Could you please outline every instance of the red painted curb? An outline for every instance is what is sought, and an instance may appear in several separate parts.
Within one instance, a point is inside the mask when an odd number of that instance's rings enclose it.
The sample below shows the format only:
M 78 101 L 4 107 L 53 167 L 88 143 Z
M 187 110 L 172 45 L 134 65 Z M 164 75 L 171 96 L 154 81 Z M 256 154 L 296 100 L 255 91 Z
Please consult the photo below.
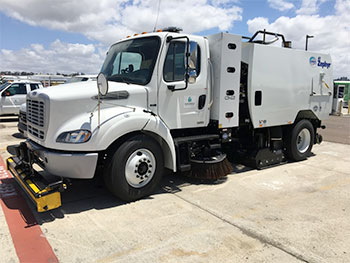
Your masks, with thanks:
M 5 163 L 0 156 L 0 193 L 1 199 L 0 203 L 7 222 L 16 252 L 20 262 L 33 262 L 37 263 L 46 262 L 59 262 L 51 247 L 43 233 L 21 192 L 17 190 L 17 186 L 10 172 L 6 170 Z

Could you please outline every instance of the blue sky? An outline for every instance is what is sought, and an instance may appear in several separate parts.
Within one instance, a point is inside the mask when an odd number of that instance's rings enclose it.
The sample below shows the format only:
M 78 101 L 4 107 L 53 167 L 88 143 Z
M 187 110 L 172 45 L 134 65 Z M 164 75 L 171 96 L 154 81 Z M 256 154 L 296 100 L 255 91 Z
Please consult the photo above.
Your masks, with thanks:
M 80 43 L 85 44 L 98 42 L 84 36 L 84 34 L 67 32 L 60 30 L 54 30 L 39 26 L 32 26 L 17 20 L 6 15 L 6 12 L 0 12 L 0 21 L 1 39 L 0 48 L 17 50 L 21 48 L 26 47 L 33 43 L 40 43 L 46 46 L 57 39 L 59 39 L 64 42 Z M 243 0 L 237 3 L 237 5 L 243 8 L 242 21 L 235 22 L 234 27 L 228 31 L 236 34 L 249 36 L 252 34 L 248 32 L 247 20 L 262 16 L 267 18 L 272 21 L 283 15 L 284 16 L 292 17 L 296 14 L 293 10 L 281 11 L 271 8 L 267 1 L 259 0 Z M 325 16 L 334 13 L 334 1 L 328 1 L 321 4 L 318 14 Z M 202 35 L 208 35 L 214 33 L 219 32 L 218 28 L 213 28 L 213 29 L 197 32 Z M 292 1 L 296 4 L 301 2 L 301 0 L 297 1 Z
M 65 42 L 80 43 L 86 44 L 97 42 L 87 39 L 83 34 L 67 32 L 60 30 L 56 30 L 50 29 L 40 26 L 32 26 L 7 16 L 3 13 L 0 13 L 0 24 L 1 36 L 0 49 L 10 49 L 17 50 L 22 48 L 27 47 L 34 43 L 40 43 L 46 46 L 57 39 Z
M 72 1 L 68 5 L 65 1 L 53 0 L 0 0 L 0 59 L 6 63 L 0 63 L 0 70 L 56 71 L 90 71 L 97 72 L 103 60 L 105 51 L 110 44 L 131 33 L 146 31 L 151 31 L 155 20 L 158 0 L 136 0 L 132 1 L 120 0 L 107 0 L 105 4 L 100 4 L 93 0 Z M 322 52 L 329 53 L 341 63 L 335 72 L 339 75 L 350 75 L 348 69 L 350 65 L 349 56 L 343 53 L 350 50 L 348 40 L 341 44 L 336 42 L 331 39 L 336 37 L 335 32 L 339 32 L 342 37 L 350 36 L 349 20 L 350 0 L 209 0 L 186 0 L 182 1 L 170 0 L 161 0 L 160 5 L 159 27 L 166 25 L 176 25 L 184 28 L 185 32 L 207 35 L 221 31 L 226 31 L 236 34 L 250 36 L 255 30 L 264 28 L 284 34 L 286 38 L 293 41 L 293 47 L 302 48 L 304 44 L 306 34 L 315 35 L 315 39 L 310 40 L 310 48 Z M 37 65 L 31 69 L 29 60 L 34 57 L 40 57 L 42 52 L 41 65 Z M 81 59 L 90 52 L 96 61 Z M 59 61 L 54 59 L 55 52 L 61 56 Z M 72 50 L 81 50 L 80 54 L 75 54 Z M 16 58 L 23 61 L 22 65 L 16 62 Z M 328 45 L 324 40 L 325 36 L 329 40 Z M 69 57 L 75 61 L 69 64 Z

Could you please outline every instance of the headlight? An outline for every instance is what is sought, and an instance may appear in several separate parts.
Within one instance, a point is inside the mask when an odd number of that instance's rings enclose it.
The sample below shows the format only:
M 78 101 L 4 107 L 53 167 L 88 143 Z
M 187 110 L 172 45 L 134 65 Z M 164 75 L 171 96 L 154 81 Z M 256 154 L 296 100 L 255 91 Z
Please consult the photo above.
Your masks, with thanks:
M 64 132 L 59 135 L 56 140 L 56 142 L 65 143 L 83 143 L 87 142 L 90 138 L 91 136 L 91 132 L 87 130 L 76 130 L 74 131 Z

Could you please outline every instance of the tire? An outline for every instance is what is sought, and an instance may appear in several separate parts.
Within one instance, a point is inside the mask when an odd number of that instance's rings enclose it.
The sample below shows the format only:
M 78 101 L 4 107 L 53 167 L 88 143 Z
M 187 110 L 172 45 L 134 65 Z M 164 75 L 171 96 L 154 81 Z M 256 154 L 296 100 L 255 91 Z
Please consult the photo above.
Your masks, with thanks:
M 163 153 L 159 144 L 153 139 L 144 135 L 138 135 L 130 138 L 120 145 L 108 161 L 104 173 L 105 184 L 111 193 L 122 200 L 129 202 L 134 201 L 151 194 L 159 184 L 163 173 L 164 167 Z
M 287 155 L 291 160 L 295 161 L 299 161 L 304 160 L 309 156 L 313 146 L 314 142 L 315 133 L 314 128 L 310 121 L 306 120 L 301 120 L 295 124 L 295 125 L 289 133 L 287 137 L 287 146 L 286 144 L 287 151 Z

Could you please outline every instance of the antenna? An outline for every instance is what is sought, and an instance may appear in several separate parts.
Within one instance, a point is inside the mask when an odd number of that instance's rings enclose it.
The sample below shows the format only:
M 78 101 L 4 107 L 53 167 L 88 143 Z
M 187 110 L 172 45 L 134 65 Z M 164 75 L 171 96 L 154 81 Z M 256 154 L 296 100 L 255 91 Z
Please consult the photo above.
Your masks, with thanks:
M 156 30 L 156 29 L 158 21 L 160 9 L 161 0 L 158 0 L 158 8 L 157 15 L 154 28 L 153 31 L 154 33 Z

